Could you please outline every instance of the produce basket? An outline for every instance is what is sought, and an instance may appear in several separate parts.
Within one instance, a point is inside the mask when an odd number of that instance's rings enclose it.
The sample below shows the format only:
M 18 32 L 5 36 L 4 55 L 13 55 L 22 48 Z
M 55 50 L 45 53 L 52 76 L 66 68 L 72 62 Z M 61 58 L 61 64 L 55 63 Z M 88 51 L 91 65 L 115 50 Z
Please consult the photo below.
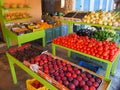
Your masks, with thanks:
M 37 79 L 30 79 L 26 80 L 26 82 L 27 90 L 50 90 L 44 86 L 37 89 L 36 88 L 32 86 L 32 83 Z

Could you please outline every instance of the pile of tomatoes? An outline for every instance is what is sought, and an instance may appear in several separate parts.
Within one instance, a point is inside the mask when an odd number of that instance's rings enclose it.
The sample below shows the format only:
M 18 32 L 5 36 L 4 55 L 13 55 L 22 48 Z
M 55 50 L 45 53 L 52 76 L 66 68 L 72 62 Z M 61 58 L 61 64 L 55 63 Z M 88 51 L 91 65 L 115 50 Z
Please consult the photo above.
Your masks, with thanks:
M 95 56 L 99 58 L 105 59 L 106 60 L 113 61 L 115 56 L 116 56 L 117 52 L 118 54 L 119 48 L 117 46 L 116 42 L 100 41 L 99 41 L 94 38 L 90 38 L 87 36 L 78 36 L 77 34 L 73 33 L 74 34 L 70 34 L 65 36 L 60 36 L 54 39 L 53 38 L 53 43 L 63 46 L 65 46 L 65 47 L 73 49 L 81 52 Z

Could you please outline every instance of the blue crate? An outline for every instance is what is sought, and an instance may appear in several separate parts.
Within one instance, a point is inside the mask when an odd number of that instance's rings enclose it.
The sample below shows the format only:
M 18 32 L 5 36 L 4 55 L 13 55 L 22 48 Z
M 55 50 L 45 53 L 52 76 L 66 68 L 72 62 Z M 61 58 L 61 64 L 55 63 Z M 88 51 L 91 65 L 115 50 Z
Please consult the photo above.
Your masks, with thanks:
M 78 65 L 88 69 L 94 72 L 99 73 L 100 69 L 100 67 L 98 66 L 96 66 L 92 64 L 81 60 L 78 64 Z

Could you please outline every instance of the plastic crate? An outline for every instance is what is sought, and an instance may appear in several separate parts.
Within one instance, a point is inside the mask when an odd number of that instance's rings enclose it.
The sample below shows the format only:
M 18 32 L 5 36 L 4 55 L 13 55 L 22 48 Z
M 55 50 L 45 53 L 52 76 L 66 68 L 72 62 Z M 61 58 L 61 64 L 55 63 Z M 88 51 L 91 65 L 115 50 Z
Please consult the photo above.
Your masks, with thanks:
M 80 61 L 78 64 L 78 65 L 88 69 L 94 72 L 99 73 L 100 67 L 98 66 L 96 66 L 90 63 L 88 63 L 84 61 Z
M 36 79 L 28 79 L 30 80 L 26 80 L 26 82 L 27 90 L 50 90 L 44 86 L 37 89 L 31 85 Z
M 68 25 L 62 25 L 61 28 L 61 36 L 67 35 L 68 33 Z

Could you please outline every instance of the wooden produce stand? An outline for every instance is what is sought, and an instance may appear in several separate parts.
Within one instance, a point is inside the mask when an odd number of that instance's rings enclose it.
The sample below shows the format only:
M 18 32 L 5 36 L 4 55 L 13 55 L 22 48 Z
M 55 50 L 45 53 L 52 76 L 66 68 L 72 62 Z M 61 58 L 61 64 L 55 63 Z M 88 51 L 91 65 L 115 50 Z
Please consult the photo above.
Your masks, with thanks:
M 17 82 L 17 79 L 16 74 L 17 70 L 15 73 L 15 69 L 14 64 L 18 65 L 18 66 L 30 75 L 39 81 L 45 86 L 51 90 L 64 90 L 62 89 L 66 90 L 70 90 L 63 85 L 59 83 L 55 80 L 43 72 L 41 71 L 38 72 L 40 73 L 36 73 L 34 72 L 28 67 L 17 59 L 7 52 L 6 53 L 10 66 L 11 72 L 13 79 L 14 84 L 18 83 Z M 47 52 L 43 53 L 51 56 L 56 59 L 58 59 L 67 63 L 68 64 L 69 64 L 83 70 L 84 71 L 91 73 L 91 74 L 96 76 L 102 79 L 102 82 L 97 90 L 109 90 L 109 85 L 110 87 L 111 80 L 107 79 L 104 78 L 104 77 L 97 74 L 91 71 L 76 65 L 72 63 L 67 60 L 65 60 L 56 56 L 53 55 Z
M 38 39 L 42 38 L 43 45 L 41 46 L 45 46 L 45 31 L 43 29 L 39 31 L 35 32 L 33 32 L 21 35 L 17 35 L 10 30 L 6 27 L 6 24 L 15 23 L 22 22 L 26 21 L 24 22 L 28 22 L 32 21 L 33 18 L 31 17 L 35 17 L 35 16 L 31 15 L 33 16 L 29 15 L 31 13 L 30 10 L 32 9 L 31 6 L 27 6 L 30 5 L 34 5 L 29 3 L 28 4 L 28 0 L 22 0 L 18 1 L 10 0 L 12 1 L 5 0 L 1 0 L 0 2 L 0 6 L 1 14 L 3 15 L 0 15 L 1 23 L 2 30 L 4 39 L 8 47 L 12 46 L 12 42 L 16 41 L 14 42 L 17 43 L 19 46 L 24 43 L 32 41 Z M 10 16 L 13 17 L 10 19 L 9 16 L 7 19 L 6 16 L 7 16 L 6 13 L 7 13 L 9 14 L 8 15 L 12 13 L 16 15 L 14 16 L 15 15 L 11 16 L 13 15 Z M 36 19 L 38 17 L 36 13 L 35 15 L 36 15 Z M 11 13 L 8 13 L 9 11 Z M 38 14 L 41 15 L 41 14 L 42 13 Z M 19 16 L 15 17 L 17 15 Z M 36 10 L 38 10 L 37 8 Z M 41 12 L 40 10 L 39 12 Z M 20 16 L 21 14 L 22 16 Z M 39 17 L 41 17 L 40 15 Z M 12 19 L 13 18 L 14 17 L 14 19 Z M 23 15 L 22 14 L 23 12 Z
M 45 30 L 44 29 L 42 30 L 37 31 L 28 33 L 27 34 L 17 35 L 11 31 L 7 29 L 6 30 L 6 40 L 8 48 L 9 47 L 13 45 L 11 44 L 13 39 L 16 43 L 17 41 L 18 46 L 21 46 L 21 44 L 32 41 L 38 39 L 42 38 L 42 46 L 45 47 Z
M 82 55 L 88 57 L 93 58 L 93 59 L 107 64 L 107 67 L 106 72 L 104 78 L 109 79 L 110 73 L 110 71 L 112 75 L 114 75 L 116 67 L 117 67 L 117 64 L 119 60 L 120 52 L 117 53 L 116 57 L 114 57 L 114 60 L 112 62 L 110 61 L 105 60 L 100 58 L 98 58 L 94 56 L 80 52 L 66 47 L 56 44 L 52 43 L 52 54 L 55 55 L 56 55 L 56 47 L 59 47 L 64 49 L 68 51 L 68 57 L 70 57 L 71 52 L 74 52 Z

